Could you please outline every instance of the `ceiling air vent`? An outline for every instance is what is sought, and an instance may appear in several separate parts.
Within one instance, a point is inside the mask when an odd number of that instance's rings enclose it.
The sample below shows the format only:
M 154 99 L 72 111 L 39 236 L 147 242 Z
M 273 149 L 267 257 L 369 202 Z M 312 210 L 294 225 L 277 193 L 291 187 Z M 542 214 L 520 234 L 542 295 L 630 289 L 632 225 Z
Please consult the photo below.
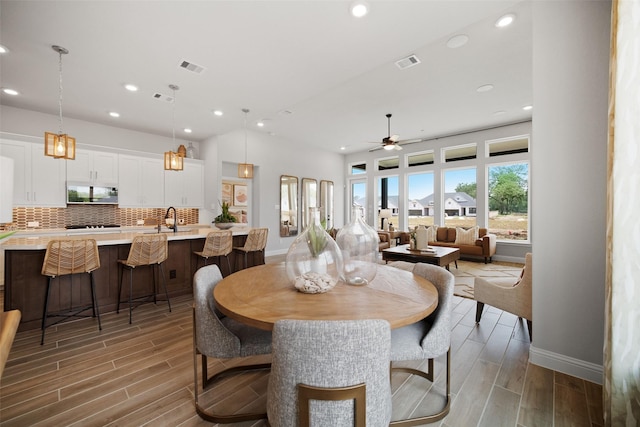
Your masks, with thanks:
M 186 70 L 193 72 L 197 74 L 201 74 L 206 69 L 203 67 L 185 60 L 181 60 L 180 67 Z
M 173 102 L 173 98 L 172 96 L 164 95 L 160 93 L 157 92 L 153 94 L 153 98 L 158 100 L 170 103 Z
M 418 57 L 414 55 L 411 55 L 407 57 L 400 60 L 395 63 L 398 68 L 402 70 L 405 69 L 409 68 L 418 64 L 421 62 L 418 58 Z

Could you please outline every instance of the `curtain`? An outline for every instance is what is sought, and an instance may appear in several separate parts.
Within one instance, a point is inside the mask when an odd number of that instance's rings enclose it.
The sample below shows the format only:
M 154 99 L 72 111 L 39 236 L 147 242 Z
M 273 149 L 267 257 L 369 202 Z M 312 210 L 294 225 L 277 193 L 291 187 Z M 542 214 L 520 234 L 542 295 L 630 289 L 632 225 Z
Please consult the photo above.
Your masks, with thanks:
M 612 7 L 612 31 L 610 69 L 607 223 L 607 259 L 605 319 L 604 380 L 604 408 L 605 426 L 640 426 L 640 259 L 638 255 L 640 251 L 640 160 L 640 0 L 614 0 Z

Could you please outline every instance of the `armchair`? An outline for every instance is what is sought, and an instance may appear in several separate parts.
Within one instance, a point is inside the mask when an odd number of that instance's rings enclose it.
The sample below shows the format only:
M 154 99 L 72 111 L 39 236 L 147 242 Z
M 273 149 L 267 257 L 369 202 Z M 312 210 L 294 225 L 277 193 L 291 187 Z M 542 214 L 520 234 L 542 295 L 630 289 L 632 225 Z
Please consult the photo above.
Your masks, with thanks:
M 378 242 L 379 250 L 380 251 L 384 250 L 382 249 L 390 248 L 391 246 L 391 236 L 389 232 L 383 231 L 378 231 L 379 239 L 379 244 Z
M 532 253 L 527 253 L 525 257 L 525 264 L 520 277 L 516 283 L 503 284 L 493 283 L 478 277 L 475 278 L 474 289 L 474 295 L 477 302 L 476 315 L 476 323 L 480 322 L 484 304 L 487 304 L 516 315 L 521 318 L 526 319 L 530 339 L 532 339 Z

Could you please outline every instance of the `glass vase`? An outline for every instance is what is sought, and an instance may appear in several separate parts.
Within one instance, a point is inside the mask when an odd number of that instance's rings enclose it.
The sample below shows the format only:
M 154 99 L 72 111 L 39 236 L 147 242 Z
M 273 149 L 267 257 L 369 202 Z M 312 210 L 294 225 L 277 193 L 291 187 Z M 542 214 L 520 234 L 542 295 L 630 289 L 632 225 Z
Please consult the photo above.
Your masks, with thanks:
M 285 262 L 287 276 L 289 280 L 299 291 L 307 293 L 319 293 L 326 292 L 335 286 L 342 276 L 343 264 L 342 255 L 340 249 L 336 243 L 320 224 L 319 212 L 318 208 L 309 208 L 310 211 L 308 225 L 291 245 L 287 253 Z
M 354 206 L 352 210 L 351 222 L 339 231 L 336 238 L 337 243 L 341 250 L 344 264 L 343 277 L 345 282 L 352 285 L 365 285 L 372 281 L 376 275 L 379 246 L 378 245 L 379 237 L 377 232 L 364 221 L 362 207 Z

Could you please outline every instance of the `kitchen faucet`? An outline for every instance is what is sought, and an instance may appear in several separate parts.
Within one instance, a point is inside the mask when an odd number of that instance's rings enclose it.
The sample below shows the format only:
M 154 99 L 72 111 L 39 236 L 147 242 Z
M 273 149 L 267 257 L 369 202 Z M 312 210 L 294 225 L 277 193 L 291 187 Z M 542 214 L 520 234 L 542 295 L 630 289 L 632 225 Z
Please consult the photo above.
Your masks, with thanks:
M 177 227 L 178 223 L 177 216 L 177 212 L 175 208 L 171 206 L 171 207 L 168 208 L 165 215 L 165 219 L 169 218 L 170 216 L 169 217 L 170 210 L 173 210 L 173 218 L 174 220 L 173 225 L 168 225 L 168 226 L 171 230 L 172 228 L 174 233 L 177 232 Z

